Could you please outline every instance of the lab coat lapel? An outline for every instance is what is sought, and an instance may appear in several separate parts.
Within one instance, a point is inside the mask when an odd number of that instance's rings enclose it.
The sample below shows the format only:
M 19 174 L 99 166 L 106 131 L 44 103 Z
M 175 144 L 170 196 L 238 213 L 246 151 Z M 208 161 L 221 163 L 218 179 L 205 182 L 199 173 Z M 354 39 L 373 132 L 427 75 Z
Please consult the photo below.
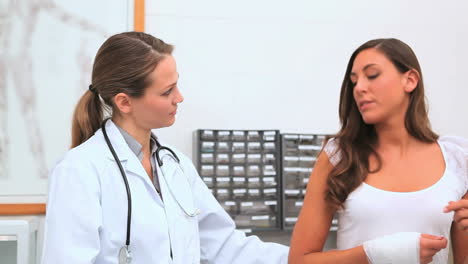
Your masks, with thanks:
M 110 119 L 106 124 L 106 130 L 110 140 L 117 155 L 125 171 L 130 173 L 135 174 L 144 179 L 148 184 L 152 184 L 142 164 L 141 163 L 131 150 L 120 132 L 114 123 Z M 115 160 L 111 152 L 109 150 L 108 155 L 109 159 Z

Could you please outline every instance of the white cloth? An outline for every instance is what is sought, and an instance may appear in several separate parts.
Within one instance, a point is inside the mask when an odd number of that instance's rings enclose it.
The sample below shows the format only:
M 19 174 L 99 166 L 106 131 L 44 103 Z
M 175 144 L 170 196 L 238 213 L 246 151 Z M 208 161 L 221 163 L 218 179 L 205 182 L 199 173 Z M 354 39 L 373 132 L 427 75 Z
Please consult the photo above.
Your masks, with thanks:
M 401 232 L 390 235 L 379 237 L 375 239 L 364 242 L 363 246 L 370 264 L 420 264 L 420 240 L 421 234 L 416 232 Z
M 449 202 L 461 199 L 468 192 L 468 140 L 462 138 L 445 136 L 438 140 L 445 160 L 446 168 L 444 173 L 440 180 L 433 185 L 423 190 L 412 192 L 392 192 L 379 189 L 363 183 L 350 194 L 344 204 L 344 210 L 338 210 L 338 217 L 337 245 L 338 249 L 347 249 L 362 245 L 365 241 L 400 232 L 416 232 L 446 237 L 450 242 L 450 229 L 454 213 L 444 213 L 443 209 Z M 324 148 L 332 164 L 336 164 L 340 160 L 341 154 L 337 149 L 337 143 L 332 138 Z M 447 263 L 449 246 L 436 254 L 432 263 L 441 264 Z
M 131 243 L 130 248 L 133 254 L 132 264 L 165 263 L 187 264 L 194 263 L 287 263 L 288 247 L 272 243 L 264 243 L 254 236 L 246 237 L 244 233 L 235 230 L 234 222 L 218 203 L 199 176 L 191 161 L 181 153 L 176 151 L 180 161 L 180 167 L 170 153 L 164 150 L 160 152 L 163 163 L 162 170 L 158 167 L 163 203 L 139 160 L 130 149 L 114 123 L 107 121 L 106 130 L 127 175 L 132 197 Z M 119 249 L 125 245 L 127 213 L 127 197 L 123 180 L 116 163 L 105 142 L 102 131 L 98 130 L 94 136 L 79 146 L 69 151 L 51 172 L 45 226 L 45 233 L 42 264 L 64 263 L 71 264 L 117 264 Z M 194 217 L 187 216 L 181 208 L 192 214 L 198 208 L 202 213 Z

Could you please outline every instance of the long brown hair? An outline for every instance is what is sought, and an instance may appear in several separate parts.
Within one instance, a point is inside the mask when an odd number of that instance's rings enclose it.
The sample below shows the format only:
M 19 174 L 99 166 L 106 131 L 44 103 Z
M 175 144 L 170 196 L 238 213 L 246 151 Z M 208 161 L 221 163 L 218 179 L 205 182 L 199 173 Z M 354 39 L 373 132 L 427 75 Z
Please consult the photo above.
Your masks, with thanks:
M 124 93 L 132 97 L 141 97 L 144 93 L 145 88 L 150 85 L 150 81 L 147 77 L 156 67 L 161 60 L 166 56 L 172 54 L 173 46 L 166 43 L 148 34 L 140 32 L 124 32 L 110 37 L 105 41 L 99 49 L 95 58 L 92 73 L 92 83 L 89 90 L 81 97 L 74 111 L 72 125 L 72 139 L 71 148 L 76 147 L 91 137 L 99 128 L 103 120 L 105 111 L 115 110 L 113 103 L 113 97 L 119 93 Z
M 341 89 L 339 108 L 339 114 L 341 125 L 340 131 L 334 137 L 340 159 L 331 171 L 327 180 L 326 200 L 333 207 L 337 209 L 342 208 L 345 201 L 350 193 L 364 181 L 368 174 L 379 171 L 382 165 L 382 161 L 375 148 L 377 141 L 377 135 L 373 125 L 366 124 L 363 120 L 353 96 L 353 85 L 350 76 L 355 58 L 362 51 L 371 48 L 375 48 L 384 54 L 395 66 L 400 73 L 405 73 L 411 69 L 417 71 L 420 77 L 417 87 L 410 94 L 410 100 L 405 116 L 405 127 L 410 135 L 423 142 L 435 142 L 439 136 L 432 131 L 429 121 L 421 69 L 416 55 L 408 45 L 397 39 L 389 38 L 371 40 L 365 43 L 353 52 L 348 63 Z M 371 171 L 369 165 L 369 158 L 373 154 L 377 161 L 377 168 Z

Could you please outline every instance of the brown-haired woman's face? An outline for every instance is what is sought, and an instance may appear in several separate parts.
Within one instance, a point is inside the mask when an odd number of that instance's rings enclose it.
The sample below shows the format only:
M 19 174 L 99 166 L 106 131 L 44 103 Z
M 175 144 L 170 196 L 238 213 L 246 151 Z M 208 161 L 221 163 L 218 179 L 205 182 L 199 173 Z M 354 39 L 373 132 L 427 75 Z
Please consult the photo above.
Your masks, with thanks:
M 132 113 L 139 124 L 148 129 L 159 128 L 171 126 L 175 121 L 175 116 L 177 112 L 177 107 L 184 99 L 178 88 L 177 84 L 179 76 L 173 56 L 169 55 L 161 60 L 153 72 L 148 76 L 151 81 L 150 86 L 146 88 L 142 97 L 131 99 L 133 107 Z
M 365 123 L 370 124 L 376 124 L 389 121 L 395 118 L 404 118 L 409 102 L 409 96 L 407 84 L 407 73 L 401 74 L 392 62 L 381 52 L 374 48 L 361 51 L 355 58 L 350 76 L 350 80 L 353 85 L 353 96 L 357 107 Z

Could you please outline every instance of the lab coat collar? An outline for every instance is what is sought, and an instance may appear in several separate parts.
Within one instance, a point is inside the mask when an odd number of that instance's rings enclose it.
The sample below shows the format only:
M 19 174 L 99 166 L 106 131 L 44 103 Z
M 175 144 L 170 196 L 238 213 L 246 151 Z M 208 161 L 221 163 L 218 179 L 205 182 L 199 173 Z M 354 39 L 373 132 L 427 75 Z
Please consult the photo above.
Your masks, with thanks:
M 120 132 L 118 128 L 112 120 L 108 120 L 106 123 L 106 131 L 114 149 L 121 163 L 124 170 L 131 172 L 138 175 L 150 184 L 151 182 L 143 166 L 136 155 L 132 151 L 126 142 L 124 138 Z M 106 152 L 109 159 L 115 161 L 115 160 L 110 150 Z

